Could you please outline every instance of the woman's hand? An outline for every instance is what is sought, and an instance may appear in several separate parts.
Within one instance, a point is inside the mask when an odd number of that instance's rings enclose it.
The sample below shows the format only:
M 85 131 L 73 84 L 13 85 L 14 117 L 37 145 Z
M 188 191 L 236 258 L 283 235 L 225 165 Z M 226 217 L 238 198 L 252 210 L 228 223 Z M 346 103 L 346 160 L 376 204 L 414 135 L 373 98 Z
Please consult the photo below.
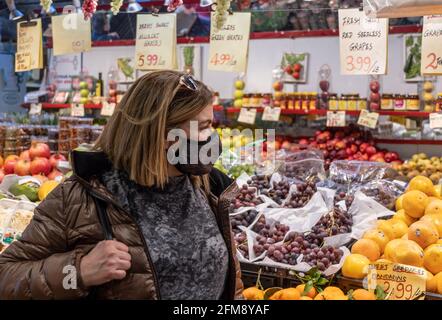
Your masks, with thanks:
M 80 266 L 81 277 L 84 285 L 87 287 L 100 285 L 108 282 L 112 280 L 121 280 L 126 276 L 126 272 L 131 266 L 131 257 L 129 253 L 129 248 L 123 243 L 113 240 L 100 241 L 86 256 L 84 256 L 81 261 Z

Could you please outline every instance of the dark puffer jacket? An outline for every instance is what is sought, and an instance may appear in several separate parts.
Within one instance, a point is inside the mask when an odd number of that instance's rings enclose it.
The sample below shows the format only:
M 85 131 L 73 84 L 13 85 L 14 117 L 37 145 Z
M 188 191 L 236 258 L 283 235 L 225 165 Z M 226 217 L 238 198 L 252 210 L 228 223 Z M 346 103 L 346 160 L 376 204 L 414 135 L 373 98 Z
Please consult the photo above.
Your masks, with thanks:
M 119 281 L 115 280 L 95 288 L 94 297 L 98 299 L 161 299 L 154 268 L 143 235 L 131 215 L 121 208 L 95 176 L 102 170 L 107 170 L 112 166 L 103 153 L 95 152 L 73 152 L 74 176 L 60 185 L 36 208 L 34 217 L 23 234 L 22 239 L 11 244 L 0 257 L 0 299 L 75 299 L 87 297 L 90 291 L 84 287 L 80 275 L 80 261 L 99 241 L 104 240 L 103 224 L 98 218 L 97 199 L 105 204 L 107 214 L 113 236 L 117 240 L 126 244 L 132 257 L 131 267 L 124 279 Z M 233 184 L 218 198 L 212 194 L 209 200 L 223 237 L 229 249 L 229 267 L 224 291 L 221 298 L 226 300 L 241 298 L 243 289 L 239 264 L 235 254 L 235 247 L 232 236 L 227 210 L 230 200 L 237 188 Z M 62 282 L 66 275 L 62 270 L 69 265 L 77 267 L 77 289 L 65 289 Z M 221 180 L 215 176 L 211 179 Z

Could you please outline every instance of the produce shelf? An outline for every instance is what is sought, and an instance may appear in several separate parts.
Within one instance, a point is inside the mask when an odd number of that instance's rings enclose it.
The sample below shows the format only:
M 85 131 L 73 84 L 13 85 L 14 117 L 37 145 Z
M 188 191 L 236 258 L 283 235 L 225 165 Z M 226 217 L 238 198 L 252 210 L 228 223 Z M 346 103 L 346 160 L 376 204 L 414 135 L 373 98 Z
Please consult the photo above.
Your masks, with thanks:
M 71 106 L 71 104 L 60 104 L 46 103 L 42 103 L 42 109 L 59 109 L 70 108 Z M 91 104 L 85 104 L 84 107 L 86 109 L 101 109 L 103 105 L 99 104 L 95 104 L 89 103 Z M 21 107 L 27 108 L 31 107 L 29 103 L 25 103 L 21 105 L 23 106 Z
M 377 143 L 384 144 L 396 144 L 415 145 L 442 145 L 442 140 L 422 140 L 402 139 L 375 139 L 376 144 Z

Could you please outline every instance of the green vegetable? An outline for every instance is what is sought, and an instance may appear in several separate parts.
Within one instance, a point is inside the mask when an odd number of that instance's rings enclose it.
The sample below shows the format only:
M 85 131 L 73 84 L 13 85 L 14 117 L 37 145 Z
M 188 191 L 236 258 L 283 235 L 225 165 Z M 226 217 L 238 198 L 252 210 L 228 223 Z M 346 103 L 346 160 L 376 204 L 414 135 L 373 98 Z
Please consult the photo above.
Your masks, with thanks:
M 194 47 L 192 46 L 187 46 L 183 48 L 183 52 L 184 58 L 185 66 L 193 66 L 194 56 Z
M 19 185 L 18 183 L 14 184 L 10 187 L 9 192 L 15 196 L 25 195 L 30 201 L 35 202 L 39 200 L 38 195 L 39 186 L 35 183 L 31 182 L 29 182 Z
M 131 59 L 129 58 L 119 58 L 118 60 L 117 58 L 117 63 L 118 67 L 127 78 L 131 78 L 132 79 L 134 78 L 133 73 L 134 75 L 134 70 L 129 64 L 129 63 Z

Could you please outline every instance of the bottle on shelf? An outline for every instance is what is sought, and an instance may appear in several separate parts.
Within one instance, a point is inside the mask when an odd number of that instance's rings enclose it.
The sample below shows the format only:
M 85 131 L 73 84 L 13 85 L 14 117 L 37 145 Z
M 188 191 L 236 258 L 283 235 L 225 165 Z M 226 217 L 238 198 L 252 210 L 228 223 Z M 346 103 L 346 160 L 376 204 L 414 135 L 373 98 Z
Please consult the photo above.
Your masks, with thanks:
M 96 81 L 95 96 L 98 97 L 102 97 L 103 95 L 103 85 L 102 74 L 100 71 L 98 78 L 97 83 Z

